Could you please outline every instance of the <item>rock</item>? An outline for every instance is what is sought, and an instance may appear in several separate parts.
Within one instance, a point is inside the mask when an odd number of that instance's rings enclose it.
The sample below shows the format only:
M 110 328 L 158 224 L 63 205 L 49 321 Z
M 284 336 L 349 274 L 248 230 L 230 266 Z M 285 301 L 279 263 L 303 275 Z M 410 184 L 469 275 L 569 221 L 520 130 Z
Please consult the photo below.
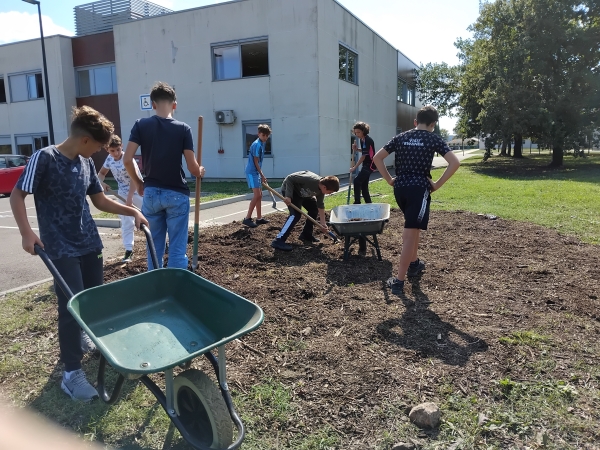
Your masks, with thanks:
M 307 336 L 312 332 L 312 328 L 310 327 L 308 327 L 304 329 L 299 333 L 305 336 Z
M 416 425 L 421 428 L 435 428 L 439 425 L 441 416 L 438 406 L 434 403 L 428 402 L 430 403 L 424 403 L 416 406 L 410 411 L 409 416 L 410 420 Z
M 416 448 L 416 446 L 414 444 L 410 443 L 397 443 L 392 446 L 391 450 L 415 450 Z

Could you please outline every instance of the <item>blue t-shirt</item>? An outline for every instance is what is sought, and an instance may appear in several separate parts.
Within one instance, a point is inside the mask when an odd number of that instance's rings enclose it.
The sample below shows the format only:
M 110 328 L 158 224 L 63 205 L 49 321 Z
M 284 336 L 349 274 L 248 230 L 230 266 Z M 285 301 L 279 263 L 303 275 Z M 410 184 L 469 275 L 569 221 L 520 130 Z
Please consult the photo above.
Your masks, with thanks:
M 434 156 L 436 152 L 442 157 L 451 150 L 441 137 L 429 131 L 413 129 L 400 134 L 391 139 L 383 148 L 390 154 L 395 152 L 395 164 L 396 178 L 394 186 L 397 187 L 418 186 L 419 187 L 430 188 L 429 178 L 431 178 L 430 172 Z
M 191 128 L 186 124 L 171 118 L 162 118 L 155 115 L 149 118 L 137 119 L 131 131 L 129 141 L 136 143 L 141 147 L 145 187 L 154 187 L 172 190 L 188 195 L 190 193 L 182 163 L 183 150 L 193 150 L 193 140 Z
M 249 152 L 248 162 L 246 166 L 245 173 L 248 174 L 258 174 L 257 170 L 254 163 L 254 156 L 259 158 L 258 162 L 261 169 L 263 161 L 265 152 L 265 144 L 260 139 L 256 139 L 250 147 Z
M 94 252 L 101 253 L 103 246 L 96 225 L 92 218 L 85 195 L 93 195 L 103 191 L 92 160 L 79 156 L 72 161 L 57 150 L 56 146 L 50 146 L 33 153 L 17 183 L 17 188 L 34 195 L 40 236 L 49 258 L 54 260 L 65 257 L 78 257 Z

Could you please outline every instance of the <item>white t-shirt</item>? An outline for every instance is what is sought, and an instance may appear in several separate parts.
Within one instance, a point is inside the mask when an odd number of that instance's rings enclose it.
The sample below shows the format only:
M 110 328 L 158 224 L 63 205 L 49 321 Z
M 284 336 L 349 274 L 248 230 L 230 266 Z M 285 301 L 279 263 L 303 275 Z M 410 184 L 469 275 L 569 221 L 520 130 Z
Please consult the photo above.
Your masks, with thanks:
M 129 174 L 128 174 L 123 162 L 123 156 L 117 161 L 109 154 L 102 167 L 108 169 L 112 172 L 114 178 L 118 184 L 118 192 L 120 196 L 125 196 L 129 193 L 129 189 L 131 181 Z M 137 164 L 136 160 L 134 158 L 133 162 L 137 173 L 140 178 L 142 178 L 140 171 Z

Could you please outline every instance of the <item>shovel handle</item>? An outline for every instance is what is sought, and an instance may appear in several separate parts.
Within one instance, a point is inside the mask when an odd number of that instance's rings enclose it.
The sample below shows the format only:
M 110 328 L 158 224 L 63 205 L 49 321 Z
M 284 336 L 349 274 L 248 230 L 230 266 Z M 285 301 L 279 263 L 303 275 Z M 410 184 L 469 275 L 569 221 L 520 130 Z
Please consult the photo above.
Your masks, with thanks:
M 331 238 L 336 242 L 338 241 L 337 236 L 327 228 L 304 212 L 299 208 L 292 203 L 286 206 L 288 206 L 295 210 L 305 217 L 324 231 L 328 233 Z M 276 196 L 282 200 L 286 199 L 280 193 L 273 189 L 266 183 L 261 184 L 272 194 Z

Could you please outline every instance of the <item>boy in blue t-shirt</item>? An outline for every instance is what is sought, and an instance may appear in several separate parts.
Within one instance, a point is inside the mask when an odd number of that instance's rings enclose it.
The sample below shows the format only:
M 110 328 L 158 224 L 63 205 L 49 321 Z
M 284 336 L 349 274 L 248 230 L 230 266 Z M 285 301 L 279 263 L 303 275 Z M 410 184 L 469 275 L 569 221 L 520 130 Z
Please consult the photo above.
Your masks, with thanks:
M 76 294 L 86 289 L 103 284 L 103 245 L 94 222 L 86 198 L 88 194 L 95 207 L 102 211 L 122 215 L 133 216 L 137 227 L 148 222 L 139 211 L 111 200 L 105 196 L 93 163 L 90 157 L 108 143 L 114 130 L 113 124 L 101 114 L 87 106 L 74 109 L 69 136 L 64 142 L 41 149 L 33 154 L 11 194 L 10 204 L 20 231 L 24 250 L 35 256 L 34 245 L 42 247 L 72 292 Z M 95 350 L 95 346 L 67 309 L 68 298 L 55 281 L 55 291 L 58 301 L 58 336 L 61 359 L 65 366 L 60 388 L 75 400 L 89 401 L 98 397 L 97 391 L 87 380 L 81 364 L 84 352 Z M 24 197 L 34 194 L 40 237 L 35 234 L 28 221 Z
M 186 254 L 188 239 L 188 228 L 190 207 L 189 198 L 190 194 L 182 164 L 182 155 L 189 171 L 194 177 L 203 177 L 205 173 L 204 167 L 198 165 L 193 148 L 192 129 L 185 123 L 175 120 L 172 115 L 177 106 L 175 91 L 172 87 L 161 81 L 153 86 L 150 95 L 153 108 L 156 112 L 154 116 L 137 120 L 133 125 L 124 157 L 124 164 L 130 177 L 138 192 L 143 198 L 142 212 L 149 222 L 159 264 L 162 266 L 166 243 L 166 236 L 169 235 L 169 249 L 168 268 L 188 268 L 188 259 Z M 141 147 L 142 162 L 144 174 L 144 179 L 136 172 L 133 160 L 138 147 Z M 154 267 L 148 250 L 147 257 L 149 271 Z
M 250 145 L 248 161 L 245 171 L 248 186 L 253 192 L 253 197 L 250 203 L 247 215 L 242 223 L 251 228 L 255 228 L 259 224 L 266 224 L 270 222 L 266 219 L 262 218 L 261 210 L 262 192 L 262 183 L 266 183 L 267 179 L 262 172 L 262 164 L 265 153 L 265 145 L 272 131 L 270 127 L 265 124 L 258 125 L 258 138 Z M 257 219 L 255 223 L 252 219 L 252 213 L 256 207 Z
M 393 294 L 402 295 L 406 276 L 412 277 L 420 275 L 426 264 L 418 259 L 417 254 L 421 230 L 427 230 L 431 197 L 430 193 L 439 189 L 459 168 L 460 162 L 441 137 L 432 133 L 439 118 L 437 110 L 429 105 L 420 109 L 414 122 L 416 127 L 395 137 L 376 153 L 373 160 L 382 177 L 393 187 L 396 200 L 405 217 L 405 223 L 402 239 L 402 248 L 397 277 L 388 279 L 388 284 Z M 436 152 L 448 162 L 448 166 L 438 181 L 434 182 L 431 178 L 430 171 L 433 159 Z M 383 160 L 393 152 L 395 153 L 396 178 L 392 179 Z

